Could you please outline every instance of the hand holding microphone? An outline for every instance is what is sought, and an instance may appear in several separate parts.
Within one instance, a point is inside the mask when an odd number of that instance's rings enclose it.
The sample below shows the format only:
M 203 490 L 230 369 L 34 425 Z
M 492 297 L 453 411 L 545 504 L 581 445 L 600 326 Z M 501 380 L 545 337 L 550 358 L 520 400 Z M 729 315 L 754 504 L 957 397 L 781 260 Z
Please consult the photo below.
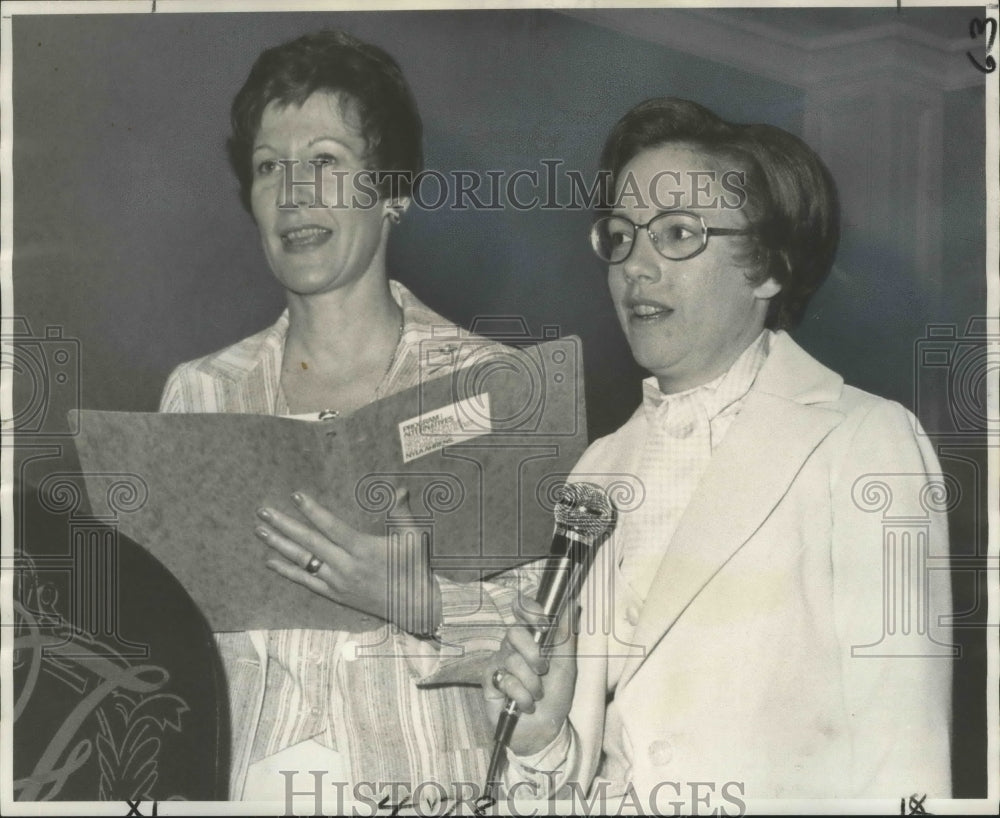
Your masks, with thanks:
M 488 710 L 497 727 L 494 757 L 508 745 L 517 755 L 529 755 L 545 747 L 558 733 L 569 712 L 576 679 L 575 642 L 571 615 L 561 617 L 553 641 L 558 644 L 550 656 L 545 655 L 533 637 L 537 626 L 543 626 L 547 621 L 540 605 L 532 600 L 525 600 L 525 611 L 517 613 L 518 624 L 511 627 L 483 684 Z M 518 716 L 513 719 L 505 714 L 514 703 Z M 502 772 L 502 766 L 495 773 Z
M 570 624 L 574 616 L 560 616 L 566 607 L 575 612 L 575 599 L 597 549 L 614 527 L 615 512 L 605 492 L 597 486 L 587 483 L 571 483 L 563 486 L 555 509 L 556 524 L 551 551 L 545 565 L 535 603 L 529 603 L 516 615 L 522 624 L 509 630 L 490 676 L 484 680 L 484 690 L 492 713 L 499 716 L 487 784 L 494 785 L 502 771 L 507 745 L 520 754 L 528 754 L 541 749 L 557 735 L 568 713 L 572 697 L 576 669 Z M 548 649 L 553 643 L 562 646 L 549 662 Z M 515 735 L 514 729 L 520 721 L 524 722 Z M 497 714 L 500 699 L 506 700 Z

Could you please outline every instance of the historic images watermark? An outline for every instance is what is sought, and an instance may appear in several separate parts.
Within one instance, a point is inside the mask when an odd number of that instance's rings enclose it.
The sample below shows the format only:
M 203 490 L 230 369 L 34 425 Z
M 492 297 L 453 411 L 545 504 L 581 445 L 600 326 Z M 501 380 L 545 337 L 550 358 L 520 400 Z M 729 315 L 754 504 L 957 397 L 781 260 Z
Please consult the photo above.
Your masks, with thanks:
M 373 209 L 385 199 L 407 197 L 421 210 L 548 210 L 585 210 L 626 207 L 674 210 L 683 208 L 740 209 L 746 204 L 746 172 L 738 169 L 719 170 L 713 169 L 678 171 L 665 169 L 654 175 L 647 185 L 641 185 L 627 169 L 616 182 L 617 194 L 610 193 L 611 173 L 603 170 L 588 177 L 582 170 L 566 167 L 562 159 L 541 159 L 538 168 L 507 170 L 425 170 L 415 173 L 398 170 L 348 170 L 331 167 L 327 160 L 268 159 L 256 168 L 257 178 L 273 176 L 280 208 Z
M 555 797 L 540 801 L 533 783 L 525 781 L 486 794 L 481 782 L 455 781 L 446 785 L 432 780 L 418 783 L 359 781 L 352 783 L 328 780 L 326 770 L 280 770 L 285 782 L 284 814 L 375 816 L 469 816 L 508 815 L 528 817 L 549 814 L 595 815 L 638 814 L 673 816 L 697 814 L 743 816 L 746 812 L 746 787 L 742 781 L 661 781 L 642 796 L 631 784 L 616 789 L 605 779 L 587 791 L 577 782 L 568 782 Z

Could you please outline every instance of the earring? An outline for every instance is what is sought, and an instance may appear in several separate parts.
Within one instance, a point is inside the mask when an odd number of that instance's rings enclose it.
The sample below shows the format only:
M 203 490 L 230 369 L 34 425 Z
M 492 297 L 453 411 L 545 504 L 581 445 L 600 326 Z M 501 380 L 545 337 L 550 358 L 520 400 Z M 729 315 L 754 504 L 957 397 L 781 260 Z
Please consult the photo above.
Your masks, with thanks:
M 391 205 L 387 207 L 387 216 L 393 224 L 398 224 L 401 219 L 401 207 L 398 205 Z

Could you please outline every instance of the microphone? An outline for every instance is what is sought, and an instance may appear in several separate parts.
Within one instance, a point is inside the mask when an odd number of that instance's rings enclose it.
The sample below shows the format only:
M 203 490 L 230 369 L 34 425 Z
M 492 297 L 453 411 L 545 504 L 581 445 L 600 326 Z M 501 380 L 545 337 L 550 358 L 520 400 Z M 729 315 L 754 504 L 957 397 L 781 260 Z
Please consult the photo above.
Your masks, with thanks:
M 554 510 L 555 529 L 549 555 L 546 561 L 536 598 L 548 620 L 548 626 L 532 628 L 534 640 L 545 654 L 549 650 L 559 616 L 571 598 L 575 598 L 598 547 L 615 526 L 617 514 L 605 491 L 593 483 L 564 483 L 560 488 Z M 486 793 L 491 794 L 501 775 L 506 758 L 505 751 L 520 715 L 516 702 L 508 697 L 499 718 L 494 738 L 494 746 L 487 774 Z

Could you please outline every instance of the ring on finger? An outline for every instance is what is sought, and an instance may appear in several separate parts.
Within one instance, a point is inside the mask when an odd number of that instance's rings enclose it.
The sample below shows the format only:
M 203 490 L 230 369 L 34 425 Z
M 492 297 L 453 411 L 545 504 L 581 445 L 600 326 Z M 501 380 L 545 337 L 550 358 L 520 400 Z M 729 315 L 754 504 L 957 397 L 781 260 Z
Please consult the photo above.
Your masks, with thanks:
M 323 565 L 323 561 L 313 554 L 304 567 L 305 571 L 311 575 L 316 575 Z
M 491 680 L 492 685 L 495 689 L 500 690 L 500 686 L 507 674 L 507 671 L 499 667 L 492 675 Z

